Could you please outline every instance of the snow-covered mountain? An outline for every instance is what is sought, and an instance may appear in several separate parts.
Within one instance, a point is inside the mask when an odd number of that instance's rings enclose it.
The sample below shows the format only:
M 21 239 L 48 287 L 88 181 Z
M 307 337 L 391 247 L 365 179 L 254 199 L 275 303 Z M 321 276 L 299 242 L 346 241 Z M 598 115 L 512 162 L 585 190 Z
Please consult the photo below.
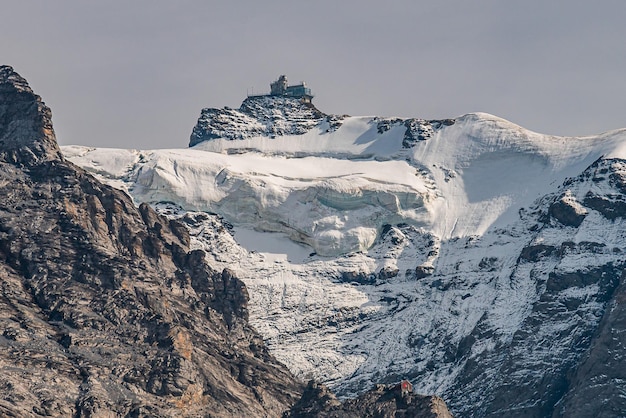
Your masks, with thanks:
M 345 395 L 363 392 L 373 384 L 409 378 L 417 392 L 440 394 L 458 416 L 617 416 L 626 414 L 625 291 L 621 284 L 626 248 L 626 129 L 591 137 L 568 138 L 540 135 L 488 114 L 473 114 L 437 121 L 327 115 L 291 97 L 249 97 L 239 109 L 204 109 L 191 137 L 191 149 L 144 151 L 67 146 L 62 149 L 66 157 L 111 184 L 127 191 L 137 203 L 146 201 L 166 215 L 179 219 L 190 228 L 194 247 L 205 249 L 211 265 L 231 268 L 245 282 L 250 294 L 250 319 L 276 357 L 302 378 L 313 377 Z

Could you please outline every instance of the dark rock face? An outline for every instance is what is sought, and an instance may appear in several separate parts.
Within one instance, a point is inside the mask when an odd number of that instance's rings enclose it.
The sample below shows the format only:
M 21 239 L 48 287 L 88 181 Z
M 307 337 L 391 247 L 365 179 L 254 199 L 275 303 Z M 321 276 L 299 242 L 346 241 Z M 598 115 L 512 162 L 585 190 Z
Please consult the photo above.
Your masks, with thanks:
M 189 146 L 191 147 L 205 141 L 220 138 L 231 140 L 244 139 L 256 136 L 265 136 L 272 137 L 284 135 L 301 135 L 316 127 L 325 124 L 328 131 L 336 130 L 342 123 L 342 117 L 324 114 L 310 103 L 306 103 L 297 98 L 280 96 L 256 96 L 246 98 L 238 110 L 227 108 L 222 109 L 208 108 L 203 109 L 197 123 L 192 132 Z
M 626 400 L 623 395 L 623 383 L 626 378 L 626 370 L 624 366 L 626 362 L 626 336 L 623 330 L 626 322 L 626 289 L 624 285 L 624 279 L 622 276 L 620 287 L 616 289 L 613 297 L 592 342 L 590 349 L 573 374 L 569 379 L 569 390 L 558 406 L 556 415 L 572 417 L 591 417 L 606 418 L 622 416 L 626 410 Z
M 549 214 L 565 226 L 579 227 L 587 214 L 581 211 L 574 205 L 572 201 L 563 196 L 549 207 Z
M 218 272 L 206 264 L 202 251 L 190 251 L 188 231 L 180 224 L 157 215 L 147 204 L 137 208 L 126 194 L 102 184 L 61 157 L 52 129 L 50 111 L 10 67 L 0 67 L 0 312 L 0 416 L 146 416 L 278 416 L 298 399 L 302 388 L 289 372 L 269 355 L 260 337 L 247 325 L 247 294 L 243 283 L 228 271 Z
M 444 127 L 454 125 L 455 121 L 454 119 L 432 120 L 426 120 L 417 118 L 403 119 L 396 118 L 394 119 L 383 119 L 377 120 L 377 130 L 379 134 L 389 131 L 392 127 L 403 125 L 405 130 L 402 144 L 404 148 L 412 148 L 420 141 L 425 141 L 431 138 L 436 132 Z
M 455 123 L 455 119 L 434 120 L 412 119 L 408 119 L 403 122 L 406 129 L 403 141 L 403 148 L 411 148 L 419 141 L 429 140 L 438 130 L 446 126 L 450 126 Z
M 44 161 L 61 159 L 61 153 L 56 142 L 52 126 L 50 109 L 42 102 L 40 97 L 34 94 L 26 81 L 9 66 L 0 66 L 0 96 L 2 100 L 0 104 L 0 160 L 20 165 L 31 164 Z
M 512 417 L 537 417 L 560 416 L 558 403 L 572 387 L 567 375 L 577 368 L 581 357 L 588 348 L 593 335 L 594 325 L 590 319 L 600 318 L 608 301 L 613 298 L 616 286 L 619 282 L 623 266 L 606 265 L 598 269 L 564 274 L 550 274 L 546 284 L 546 291 L 534 305 L 531 314 L 521 329 L 514 336 L 501 368 L 499 377 L 500 387 L 493 392 L 493 398 L 486 411 L 486 416 L 500 416 L 504 413 Z M 529 359 L 535 357 L 542 343 L 546 343 L 546 332 L 549 328 L 554 334 L 552 338 L 568 345 L 557 349 L 561 352 L 558 361 L 545 364 L 532 364 Z M 582 298 L 575 296 L 576 291 L 592 285 L 598 286 L 599 290 L 595 296 Z M 534 375 L 542 377 L 520 383 L 514 374 L 521 369 L 531 371 Z M 553 355 L 543 356 L 545 361 L 550 359 Z M 574 314 L 583 316 L 577 321 Z M 564 326 L 555 327 L 556 323 Z
M 619 217 L 623 218 L 626 217 L 626 200 L 622 195 L 600 196 L 594 195 L 593 193 L 589 193 L 584 199 L 584 203 L 586 206 L 599 212 L 608 219 L 613 220 Z
M 522 249 L 520 256 L 520 260 L 531 262 L 538 262 L 543 258 L 552 255 L 556 250 L 556 248 L 552 246 L 540 244 L 528 246 Z
M 341 403 L 330 391 L 326 386 L 312 382 L 310 382 L 298 402 L 289 412 L 285 413 L 284 418 L 302 418 L 306 417 L 327 418 L 391 418 L 395 417 L 418 418 L 453 418 L 443 400 L 435 396 L 422 396 L 407 392 L 403 393 L 399 387 L 395 385 L 388 386 L 380 385 L 355 399 L 351 399 Z

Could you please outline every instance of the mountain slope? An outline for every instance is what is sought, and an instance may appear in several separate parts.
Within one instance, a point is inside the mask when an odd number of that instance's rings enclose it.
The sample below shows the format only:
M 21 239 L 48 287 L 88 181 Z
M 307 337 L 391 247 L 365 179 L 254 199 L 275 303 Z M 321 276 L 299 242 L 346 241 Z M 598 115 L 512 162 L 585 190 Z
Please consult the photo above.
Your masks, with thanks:
M 612 416 L 626 414 L 622 348 L 624 222 L 623 164 L 626 157 L 626 131 L 615 131 L 593 137 L 565 138 L 537 134 L 485 113 L 438 121 L 345 117 L 330 130 L 326 119 L 298 114 L 297 123 L 307 127 L 303 132 L 252 130 L 246 121 L 222 125 L 224 132 L 205 137 L 188 150 L 133 151 L 63 147 L 69 159 L 129 192 L 137 202 L 150 202 L 157 210 L 188 225 L 192 247 L 203 249 L 212 264 L 231 267 L 250 289 L 250 321 L 263 336 L 273 354 L 301 378 L 315 377 L 345 397 L 364 392 L 375 383 L 390 383 L 409 377 L 418 393 L 440 394 L 459 416 L 589 416 L 589 410 Z M 247 116 L 261 121 L 281 104 L 247 110 Z M 195 132 L 232 111 L 227 110 L 203 114 Z M 289 119 L 289 107 L 277 113 Z
M 227 270 L 215 271 L 205 262 L 203 252 L 189 249 L 189 234 L 182 224 L 159 216 L 146 204 L 136 207 L 127 195 L 100 182 L 62 157 L 51 128 L 50 111 L 10 66 L 0 67 L 0 196 L 0 276 L 1 280 L 0 309 L 0 415 L 17 417 L 40 416 L 278 416 L 300 396 L 302 386 L 267 351 L 257 333 L 247 323 L 247 293 L 243 283 Z

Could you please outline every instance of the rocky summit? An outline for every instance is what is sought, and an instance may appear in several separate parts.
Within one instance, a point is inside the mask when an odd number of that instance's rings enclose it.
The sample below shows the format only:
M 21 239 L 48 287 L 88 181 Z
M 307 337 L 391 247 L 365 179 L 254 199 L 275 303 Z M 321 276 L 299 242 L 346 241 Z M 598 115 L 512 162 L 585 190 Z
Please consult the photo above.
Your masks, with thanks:
M 297 97 L 269 96 L 252 96 L 247 98 L 238 109 L 225 108 L 221 109 L 209 108 L 202 109 L 199 119 L 191 134 L 189 146 L 193 146 L 205 141 L 218 138 L 239 139 L 245 139 L 257 136 L 267 136 L 272 137 L 286 135 L 296 135 L 303 134 L 316 127 L 330 131 L 341 125 L 341 117 L 325 114 L 320 111 L 311 103 L 304 103 Z

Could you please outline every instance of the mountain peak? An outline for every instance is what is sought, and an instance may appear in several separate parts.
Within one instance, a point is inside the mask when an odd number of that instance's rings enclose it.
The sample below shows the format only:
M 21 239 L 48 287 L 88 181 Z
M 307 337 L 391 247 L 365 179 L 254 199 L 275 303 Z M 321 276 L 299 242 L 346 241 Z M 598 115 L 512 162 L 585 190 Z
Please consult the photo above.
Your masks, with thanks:
M 35 165 L 45 161 L 63 159 L 56 140 L 51 119 L 51 111 L 45 104 L 38 95 L 33 92 L 27 81 L 9 66 L 0 66 L 0 160 L 19 165 Z
M 0 82 L 4 86 L 5 84 L 13 86 L 16 90 L 21 91 L 25 91 L 32 94 L 33 93 L 27 81 L 17 73 L 14 71 L 13 67 L 6 65 L 2 65 L 0 68 Z
M 239 109 L 233 109 L 225 107 L 221 109 L 211 108 L 202 109 L 199 119 L 192 132 L 189 147 L 194 146 L 204 141 L 221 138 L 230 140 L 243 139 L 259 136 L 273 137 L 287 135 L 300 135 L 305 133 L 326 121 L 330 123 L 329 127 L 335 126 L 338 117 L 325 114 L 316 108 L 311 102 L 298 97 L 282 95 L 260 95 L 258 96 L 248 96 L 242 103 Z

